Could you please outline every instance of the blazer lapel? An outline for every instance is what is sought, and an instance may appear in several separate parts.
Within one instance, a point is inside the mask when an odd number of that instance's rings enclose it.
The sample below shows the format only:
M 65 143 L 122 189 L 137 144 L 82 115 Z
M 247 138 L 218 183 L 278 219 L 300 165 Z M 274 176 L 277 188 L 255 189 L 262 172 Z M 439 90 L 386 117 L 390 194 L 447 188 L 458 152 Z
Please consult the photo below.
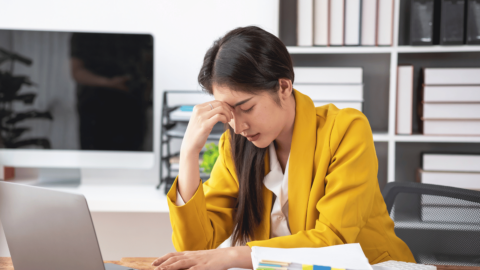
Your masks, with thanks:
M 295 234 L 301 230 L 305 230 L 307 209 L 310 192 L 313 179 L 312 180 L 314 165 L 314 154 L 316 143 L 316 111 L 312 100 L 307 96 L 294 89 L 295 101 L 296 101 L 295 120 L 289 160 L 288 175 L 289 222 L 291 233 Z

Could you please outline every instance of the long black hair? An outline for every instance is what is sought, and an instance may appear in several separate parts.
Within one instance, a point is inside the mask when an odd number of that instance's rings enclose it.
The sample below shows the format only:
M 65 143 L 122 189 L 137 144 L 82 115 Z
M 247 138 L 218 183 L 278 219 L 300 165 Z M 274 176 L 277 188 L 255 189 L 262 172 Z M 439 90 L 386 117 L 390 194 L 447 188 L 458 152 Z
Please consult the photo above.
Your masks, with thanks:
M 290 79 L 293 83 L 294 77 L 292 60 L 285 46 L 279 38 L 258 27 L 251 26 L 236 28 L 214 42 L 213 46 L 206 53 L 203 64 L 198 76 L 198 81 L 205 91 L 213 95 L 212 85 L 226 86 L 233 90 L 255 94 L 262 92 L 269 92 L 277 103 L 279 103 L 278 94 L 280 78 Z M 234 218 L 235 226 L 232 237 L 232 245 L 243 245 L 254 239 L 254 230 L 260 223 L 264 204 L 262 191 L 265 173 L 264 164 L 264 158 L 268 148 L 258 148 L 243 136 L 235 133 L 229 125 L 230 130 L 232 155 L 234 162 L 239 183 L 239 192 L 236 206 L 237 210 Z

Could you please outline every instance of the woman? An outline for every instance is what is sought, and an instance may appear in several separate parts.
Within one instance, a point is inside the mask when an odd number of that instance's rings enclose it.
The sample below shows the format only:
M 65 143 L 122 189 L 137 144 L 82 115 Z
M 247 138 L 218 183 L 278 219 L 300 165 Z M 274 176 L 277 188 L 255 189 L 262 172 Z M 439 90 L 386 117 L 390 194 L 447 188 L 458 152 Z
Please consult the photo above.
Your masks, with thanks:
M 331 104 L 315 108 L 311 99 L 292 88 L 294 75 L 291 58 L 286 48 L 278 38 L 257 27 L 246 27 L 233 30 L 215 42 L 207 52 L 199 76 L 199 82 L 216 100 L 195 106 L 181 148 L 179 175 L 167 195 L 169 204 L 174 246 L 180 252 L 168 254 L 152 262 L 159 269 L 204 269 L 253 268 L 250 256 L 252 246 L 288 248 L 307 247 L 321 247 L 349 243 L 359 243 L 371 264 L 388 260 L 415 261 L 406 244 L 395 235 L 393 222 L 389 216 L 377 180 L 377 160 L 369 122 L 362 113 L 353 109 L 338 109 Z M 219 155 L 209 180 L 202 185 L 199 175 L 198 157 L 212 128 L 219 121 L 229 124 L 229 128 L 222 136 L 219 143 Z M 232 247 L 220 249 L 215 248 L 232 235 Z

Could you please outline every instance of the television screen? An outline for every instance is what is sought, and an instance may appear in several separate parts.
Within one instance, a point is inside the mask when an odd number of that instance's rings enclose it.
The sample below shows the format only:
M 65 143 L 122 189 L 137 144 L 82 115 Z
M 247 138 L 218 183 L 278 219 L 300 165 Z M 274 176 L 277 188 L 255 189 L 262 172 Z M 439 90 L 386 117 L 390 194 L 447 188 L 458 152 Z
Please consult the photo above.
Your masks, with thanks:
M 0 148 L 7 148 L 72 150 L 133 151 L 153 151 L 153 36 L 143 34 L 63 32 L 6 30 L 0 30 Z

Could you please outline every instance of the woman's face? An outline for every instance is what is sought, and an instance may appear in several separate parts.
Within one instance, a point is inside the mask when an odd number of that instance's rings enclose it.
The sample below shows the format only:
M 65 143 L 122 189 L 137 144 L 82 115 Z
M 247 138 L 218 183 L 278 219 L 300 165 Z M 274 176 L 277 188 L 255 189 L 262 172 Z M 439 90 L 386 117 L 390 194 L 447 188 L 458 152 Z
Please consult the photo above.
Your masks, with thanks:
M 234 130 L 236 134 L 240 134 L 245 137 L 255 145 L 260 148 L 264 148 L 274 141 L 285 127 L 286 124 L 285 109 L 277 104 L 270 93 L 263 91 L 257 94 L 254 94 L 231 90 L 230 87 L 213 85 L 213 93 L 216 100 L 224 102 L 232 109 L 234 115 L 229 124 Z

